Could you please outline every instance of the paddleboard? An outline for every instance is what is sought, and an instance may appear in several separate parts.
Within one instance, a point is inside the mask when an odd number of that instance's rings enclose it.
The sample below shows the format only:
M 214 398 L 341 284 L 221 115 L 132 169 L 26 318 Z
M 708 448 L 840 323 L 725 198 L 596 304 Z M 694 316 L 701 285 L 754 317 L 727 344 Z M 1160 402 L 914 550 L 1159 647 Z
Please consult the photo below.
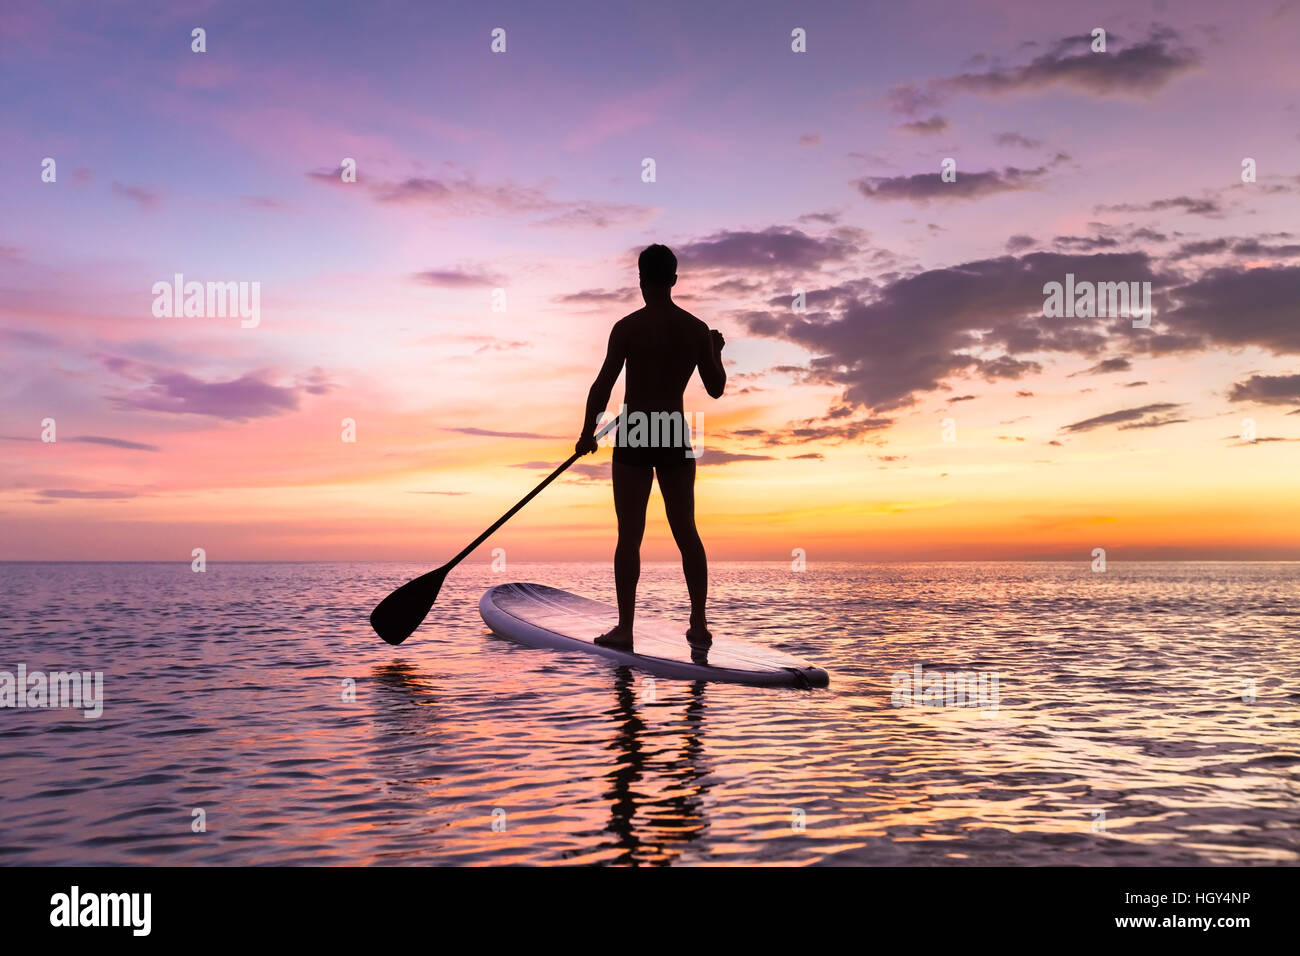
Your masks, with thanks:
M 711 647 L 694 650 L 685 638 L 685 622 L 674 624 L 637 613 L 632 651 L 595 645 L 594 638 L 610 630 L 617 622 L 617 608 L 563 590 L 539 584 L 507 583 L 490 588 L 481 598 L 479 608 L 483 620 L 495 634 L 530 646 L 585 652 L 662 677 L 735 683 L 759 686 L 826 687 L 829 679 L 826 671 L 780 651 L 721 636 L 715 632 Z

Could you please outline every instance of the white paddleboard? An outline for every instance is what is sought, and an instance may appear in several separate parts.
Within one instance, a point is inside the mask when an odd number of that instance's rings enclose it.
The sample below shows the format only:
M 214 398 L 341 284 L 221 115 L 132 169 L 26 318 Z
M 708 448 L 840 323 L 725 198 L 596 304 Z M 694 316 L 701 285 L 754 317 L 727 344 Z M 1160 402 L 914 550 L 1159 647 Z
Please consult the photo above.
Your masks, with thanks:
M 534 647 L 582 651 L 659 676 L 768 686 L 827 687 L 828 672 L 782 652 L 741 641 L 714 635 L 711 647 L 704 649 L 693 649 L 685 637 L 685 623 L 674 624 L 637 613 L 632 651 L 596 645 L 593 640 L 617 624 L 617 608 L 562 590 L 538 584 L 510 583 L 495 586 L 483 594 L 479 606 L 482 618 L 495 634 Z

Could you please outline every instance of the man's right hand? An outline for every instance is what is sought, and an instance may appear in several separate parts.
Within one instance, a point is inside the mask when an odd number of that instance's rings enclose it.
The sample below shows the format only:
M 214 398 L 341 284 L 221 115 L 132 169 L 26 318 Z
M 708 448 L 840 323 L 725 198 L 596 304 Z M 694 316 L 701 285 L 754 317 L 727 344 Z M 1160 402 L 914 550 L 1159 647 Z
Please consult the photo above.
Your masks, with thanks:
M 712 347 L 715 354 L 720 354 L 725 344 L 725 340 L 720 332 L 715 329 L 711 329 L 709 333 Z
M 579 455 L 584 455 L 596 452 L 598 449 L 598 443 L 593 435 L 584 435 L 578 439 L 575 445 L 575 453 Z

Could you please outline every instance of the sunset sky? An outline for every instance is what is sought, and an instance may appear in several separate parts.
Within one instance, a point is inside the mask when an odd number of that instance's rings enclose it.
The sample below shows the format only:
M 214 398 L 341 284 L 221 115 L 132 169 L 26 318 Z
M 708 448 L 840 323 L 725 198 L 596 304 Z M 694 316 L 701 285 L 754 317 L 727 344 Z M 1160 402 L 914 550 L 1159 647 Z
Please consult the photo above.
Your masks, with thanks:
M 694 381 L 685 407 L 704 416 L 696 511 L 711 558 L 888 560 L 1032 558 L 1235 558 L 1300 558 L 1300 2 L 990 3 L 577 3 L 5 2 L 0 18 L 0 560 L 179 560 L 338 559 L 445 560 L 570 454 L 612 322 L 639 306 L 635 255 L 650 242 L 667 242 L 681 261 L 676 300 L 727 337 L 728 392 L 716 402 Z M 606 448 L 549 489 L 491 540 L 517 561 L 608 559 L 614 546 Z M 1130 318 L 1044 318 L 1044 283 L 1078 280 L 1152 283 L 1152 327 L 1134 330 Z M 243 329 L 238 317 L 155 317 L 152 287 L 180 273 L 189 281 L 261 283 L 260 324 Z M 656 492 L 645 555 L 675 555 Z M 206 30 L 206 53 L 191 52 L 192 28 Z M 807 30 L 807 53 L 790 50 L 795 27 Z M 1106 53 L 1091 52 L 1093 28 L 1106 29 Z M 344 158 L 356 160 L 357 183 L 340 181 Z M 496 27 L 506 30 L 506 53 L 491 52 Z M 45 418 L 55 419 L 57 442 L 41 441 Z M 1256 161 L 1256 182 L 1242 182 L 1243 159 Z M 643 159 L 655 160 L 656 182 L 642 182 Z M 955 158 L 956 182 L 938 175 Z

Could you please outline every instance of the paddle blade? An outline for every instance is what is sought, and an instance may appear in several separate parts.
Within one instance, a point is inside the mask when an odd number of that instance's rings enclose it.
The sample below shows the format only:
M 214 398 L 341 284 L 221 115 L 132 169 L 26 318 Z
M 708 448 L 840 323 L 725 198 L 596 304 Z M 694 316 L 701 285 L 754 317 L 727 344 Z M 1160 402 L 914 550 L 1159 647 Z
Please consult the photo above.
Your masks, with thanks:
M 437 597 L 446 574 L 446 568 L 439 568 L 408 582 L 395 590 L 376 606 L 370 616 L 370 624 L 383 640 L 392 645 L 399 645 L 417 629 L 427 615 Z

